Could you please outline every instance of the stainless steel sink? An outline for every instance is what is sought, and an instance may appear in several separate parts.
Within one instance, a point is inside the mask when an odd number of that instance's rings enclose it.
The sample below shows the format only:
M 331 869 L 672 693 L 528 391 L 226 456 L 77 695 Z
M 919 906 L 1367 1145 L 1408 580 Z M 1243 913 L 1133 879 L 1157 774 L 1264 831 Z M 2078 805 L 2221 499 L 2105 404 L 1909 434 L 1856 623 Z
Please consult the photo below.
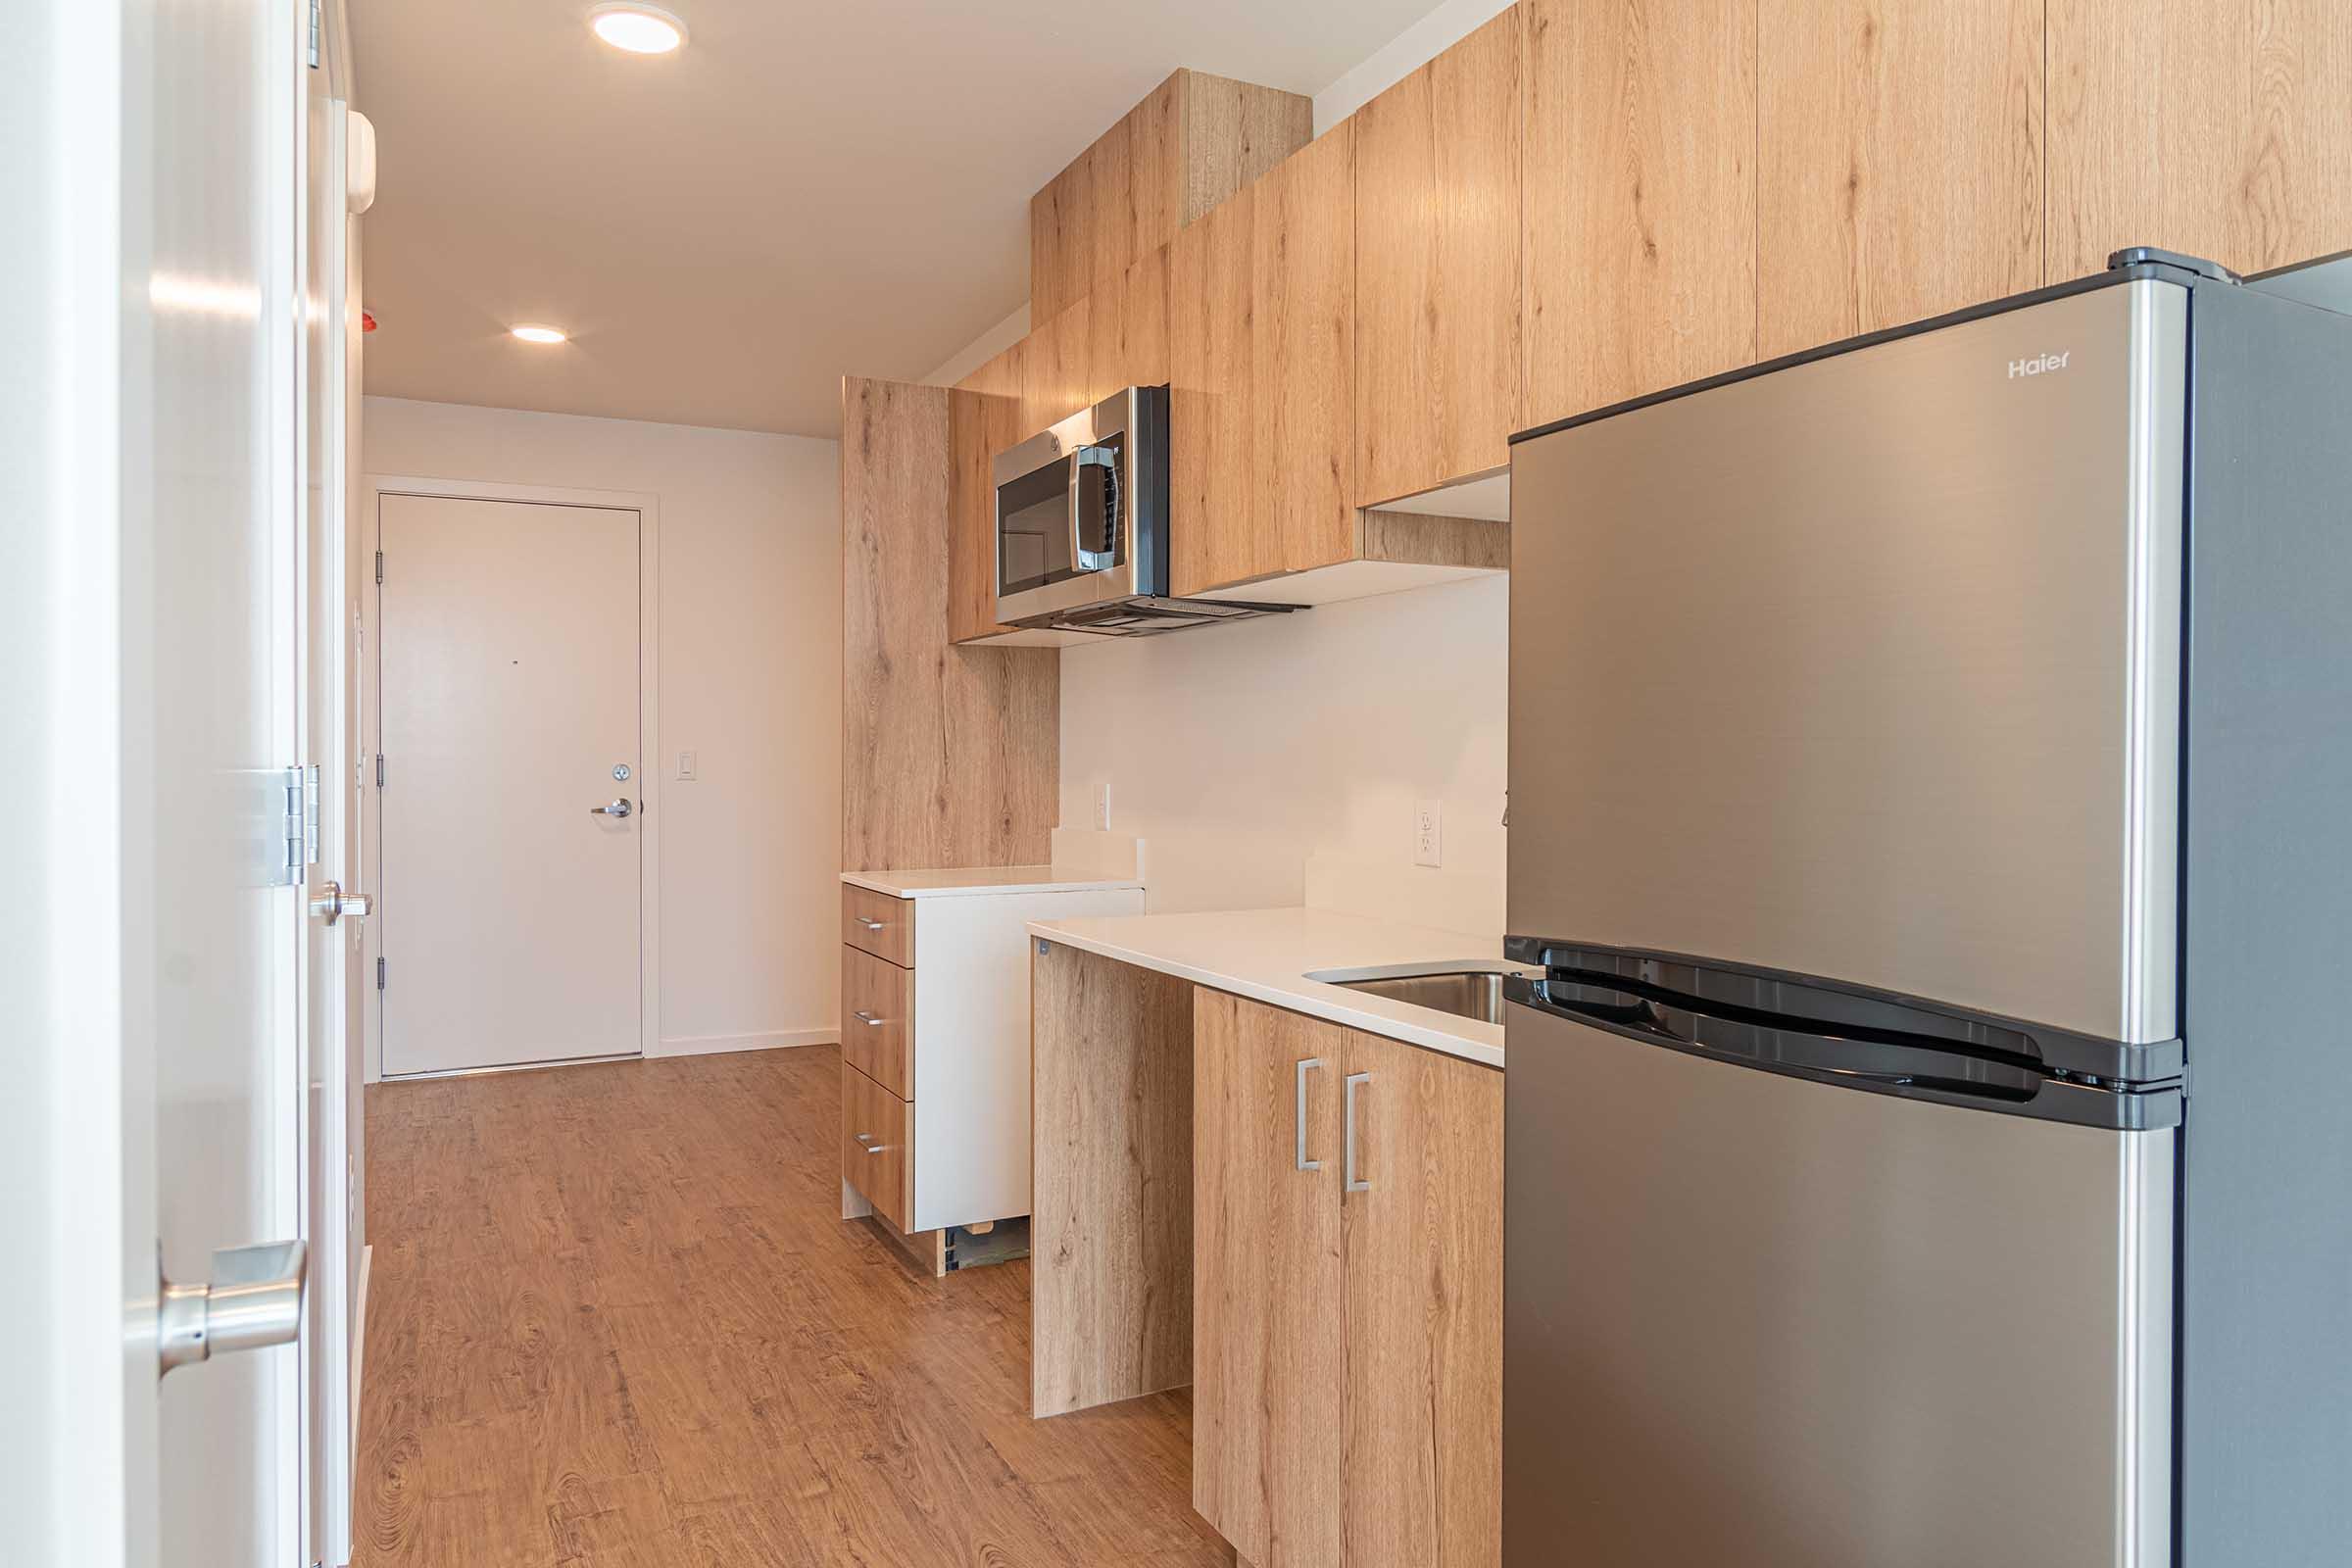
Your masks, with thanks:
M 1523 972 L 1519 967 L 1497 960 L 1458 960 L 1313 971 L 1304 978 L 1485 1023 L 1501 1024 L 1503 1015 L 1502 979 L 1508 974 Z

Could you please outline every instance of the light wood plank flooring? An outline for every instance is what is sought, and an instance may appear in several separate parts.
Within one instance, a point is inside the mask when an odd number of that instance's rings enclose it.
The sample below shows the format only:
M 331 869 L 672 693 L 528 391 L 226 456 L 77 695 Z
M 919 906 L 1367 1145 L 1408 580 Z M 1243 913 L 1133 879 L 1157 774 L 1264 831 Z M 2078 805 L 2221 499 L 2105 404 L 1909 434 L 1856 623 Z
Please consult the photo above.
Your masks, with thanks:
M 356 1564 L 422 1568 L 827 1565 L 1214 1565 L 1233 1561 L 1189 1509 L 1190 1405 L 1181 1391 L 1036 1423 L 1030 1416 L 1028 1263 L 924 1278 L 867 1227 L 838 1220 L 839 1055 L 833 1048 L 809 1048 L 386 1085 L 368 1090 L 367 1139 L 371 1270 L 358 1478 Z

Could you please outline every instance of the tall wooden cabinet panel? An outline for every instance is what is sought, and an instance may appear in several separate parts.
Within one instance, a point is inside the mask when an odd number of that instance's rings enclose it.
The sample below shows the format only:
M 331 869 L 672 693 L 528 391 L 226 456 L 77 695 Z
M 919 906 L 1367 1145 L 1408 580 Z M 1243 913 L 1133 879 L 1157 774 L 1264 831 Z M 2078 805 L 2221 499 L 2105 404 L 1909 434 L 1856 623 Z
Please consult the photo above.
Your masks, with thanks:
M 1758 356 L 1767 357 L 1902 323 L 2037 286 L 2043 281 L 2043 0 L 1761 0 L 1759 38 Z
M 1343 1196 L 1346 1312 L 1344 1560 L 1365 1568 L 1394 1563 L 1496 1564 L 1500 1561 L 1502 1158 L 1502 1074 L 1494 1069 L 1352 1030 L 1346 1043 L 1343 1094 L 1355 1097 L 1354 1175 L 1366 1186 Z
M 1005 631 L 995 619 L 995 495 L 992 465 L 996 454 L 1021 437 L 1010 433 L 1020 424 L 1026 357 L 1025 338 L 967 376 L 950 396 L 952 462 L 949 526 L 950 638 L 956 642 Z
M 1203 989 L 1195 1001 L 1194 1303 L 1194 1507 L 1255 1568 L 1336 1568 L 1341 1561 L 1342 1359 L 1339 1309 L 1345 1283 L 1338 1192 L 1341 1065 L 1348 1030 Z M 1298 1169 L 1300 1147 L 1319 1169 Z
M 2153 245 L 2210 258 L 2240 271 L 2258 270 L 2352 246 L 2352 9 L 2340 0 L 2048 0 L 2050 281 L 2100 270 L 2109 253 L 2131 245 Z
M 1253 456 L 1257 518 L 1279 537 L 1281 569 L 1293 571 L 1353 559 L 1358 546 L 1353 488 L 1353 122 L 1344 122 L 1266 174 L 1256 185 L 1252 242 L 1251 368 L 1260 437 Z
M 844 539 L 843 867 L 854 871 L 911 866 L 1043 863 L 1057 814 L 1058 656 L 1054 649 L 953 649 L 949 647 L 951 438 L 950 390 L 852 377 L 844 380 L 842 494 Z
M 1756 0 L 1625 0 L 1602 6 L 1580 0 L 1523 0 L 1527 20 L 1522 424 L 1538 423 L 1750 362 L 1755 352 Z
M 1171 370 L 1170 538 L 1173 589 L 1179 596 L 1283 569 L 1280 538 L 1256 518 L 1255 461 L 1261 430 L 1252 367 L 1252 267 L 1257 187 L 1247 188 L 1178 234 L 1170 249 L 1170 365 Z
M 1126 387 L 1167 384 L 1171 377 L 1169 335 L 1170 248 L 1164 245 L 1152 250 L 1129 267 L 1113 286 L 1092 299 L 1088 322 L 1090 344 L 1086 359 L 1090 378 L 1089 401 L 1098 402 Z
M 1356 111 L 1354 125 L 1355 380 L 1354 503 L 1368 507 L 1508 463 L 1506 439 L 1519 410 L 1523 9 L 1515 5 Z

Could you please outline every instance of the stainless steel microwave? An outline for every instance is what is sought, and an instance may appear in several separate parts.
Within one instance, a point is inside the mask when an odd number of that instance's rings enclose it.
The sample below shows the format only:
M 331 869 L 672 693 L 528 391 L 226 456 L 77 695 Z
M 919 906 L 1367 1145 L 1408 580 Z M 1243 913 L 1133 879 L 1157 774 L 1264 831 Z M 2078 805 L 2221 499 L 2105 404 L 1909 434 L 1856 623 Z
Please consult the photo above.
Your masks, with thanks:
M 1166 386 L 1126 388 L 995 458 L 997 619 L 1008 625 L 1128 637 L 1256 615 L 1291 607 L 1173 598 L 1169 592 L 1169 392 Z

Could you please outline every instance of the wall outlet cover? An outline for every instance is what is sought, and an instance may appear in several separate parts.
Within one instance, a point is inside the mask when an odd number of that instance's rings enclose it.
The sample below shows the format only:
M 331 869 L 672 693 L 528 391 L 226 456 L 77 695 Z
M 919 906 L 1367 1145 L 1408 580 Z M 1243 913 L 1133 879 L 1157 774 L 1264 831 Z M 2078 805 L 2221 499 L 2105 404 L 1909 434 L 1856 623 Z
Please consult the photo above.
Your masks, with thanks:
M 1437 867 L 1442 866 L 1442 802 L 1435 800 L 1416 801 L 1414 823 L 1414 862 L 1418 866 Z

